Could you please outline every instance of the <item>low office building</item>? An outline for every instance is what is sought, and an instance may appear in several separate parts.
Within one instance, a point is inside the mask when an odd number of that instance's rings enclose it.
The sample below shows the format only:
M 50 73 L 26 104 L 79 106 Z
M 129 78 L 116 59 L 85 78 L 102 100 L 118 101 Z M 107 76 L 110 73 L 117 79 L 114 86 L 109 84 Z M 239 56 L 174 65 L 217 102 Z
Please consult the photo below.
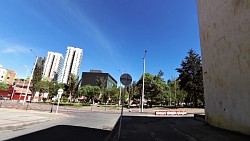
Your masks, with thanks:
M 95 86 L 99 86 L 98 84 L 99 82 L 97 81 L 104 81 L 105 85 L 103 86 L 106 88 L 110 88 L 117 85 L 117 81 L 108 73 L 102 73 L 101 71 L 97 70 L 92 70 L 89 72 L 82 72 L 82 75 L 81 86 L 88 85 Z

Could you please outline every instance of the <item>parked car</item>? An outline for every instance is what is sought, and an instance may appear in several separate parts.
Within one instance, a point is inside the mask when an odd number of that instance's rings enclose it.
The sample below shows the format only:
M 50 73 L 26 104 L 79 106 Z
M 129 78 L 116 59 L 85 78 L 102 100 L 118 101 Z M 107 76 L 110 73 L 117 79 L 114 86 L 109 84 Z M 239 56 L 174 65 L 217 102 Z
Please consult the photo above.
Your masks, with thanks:
M 7 100 L 8 98 L 4 96 L 0 96 L 0 100 Z

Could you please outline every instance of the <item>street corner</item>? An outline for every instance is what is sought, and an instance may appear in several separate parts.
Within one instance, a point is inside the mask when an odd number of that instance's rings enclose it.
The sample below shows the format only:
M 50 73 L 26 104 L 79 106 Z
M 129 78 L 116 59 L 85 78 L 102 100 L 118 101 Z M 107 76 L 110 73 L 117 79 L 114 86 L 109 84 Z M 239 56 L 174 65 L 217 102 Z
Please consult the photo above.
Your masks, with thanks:
M 5 109 L 1 108 L 0 111 L 0 131 L 5 130 L 16 130 L 23 127 L 31 125 L 45 122 L 62 118 L 69 117 L 65 114 L 61 113 L 55 113 L 43 112 L 28 110 L 29 111 L 23 110 L 9 109 Z

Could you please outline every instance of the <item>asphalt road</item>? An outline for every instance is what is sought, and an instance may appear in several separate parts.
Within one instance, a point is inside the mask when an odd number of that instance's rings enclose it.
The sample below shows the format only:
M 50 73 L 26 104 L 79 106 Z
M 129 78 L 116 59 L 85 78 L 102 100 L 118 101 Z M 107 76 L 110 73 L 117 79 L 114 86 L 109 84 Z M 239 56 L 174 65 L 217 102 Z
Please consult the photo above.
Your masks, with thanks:
M 19 129 L 6 131 L 0 131 L 0 140 L 19 141 L 47 141 L 54 140 L 54 141 L 61 140 L 59 141 L 68 140 L 75 140 L 73 141 L 81 140 L 85 140 L 100 141 L 105 139 L 109 134 L 117 121 L 119 114 L 117 113 L 107 113 L 87 112 L 78 112 L 74 113 L 70 113 L 68 117 L 56 120 L 54 120 L 43 123 L 27 126 Z
M 111 131 L 120 116 L 120 112 L 109 110 L 110 111 L 102 110 L 89 111 L 84 109 L 63 109 L 59 111 L 69 116 L 37 124 L 21 127 L 6 131 L 7 130 L 0 131 L 0 140 L 21 141 L 47 141 L 54 140 L 52 141 L 75 140 L 108 141 L 117 141 L 118 129 L 116 125 L 112 132 Z M 150 112 L 143 113 L 133 112 L 125 112 L 123 117 L 120 137 L 118 141 L 141 141 L 139 140 L 148 141 L 239 141 L 250 141 L 250 136 L 234 132 L 227 131 L 210 126 L 204 122 L 198 121 L 191 117 L 180 117 L 162 116 L 156 117 Z

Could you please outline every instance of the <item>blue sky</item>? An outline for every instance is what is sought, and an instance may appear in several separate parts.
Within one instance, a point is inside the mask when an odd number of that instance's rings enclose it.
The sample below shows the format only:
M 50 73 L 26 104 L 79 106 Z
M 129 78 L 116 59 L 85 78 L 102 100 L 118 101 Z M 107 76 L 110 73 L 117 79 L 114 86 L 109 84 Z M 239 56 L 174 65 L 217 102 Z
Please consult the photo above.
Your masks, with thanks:
M 22 65 L 27 65 L 31 70 L 35 61 L 35 54 L 28 50 L 31 49 L 39 56 L 46 56 L 48 51 L 58 52 L 65 55 L 67 46 L 73 46 L 82 48 L 84 53 L 80 69 L 80 72 L 92 69 L 99 69 L 110 74 L 118 81 L 121 73 L 118 70 L 124 71 L 132 76 L 133 80 L 138 80 L 141 76 L 143 72 L 143 61 L 144 51 L 147 50 L 146 61 L 146 72 L 153 74 L 157 74 L 160 70 L 164 71 L 164 79 L 166 80 L 179 76 L 175 69 L 180 67 L 180 64 L 191 48 L 201 55 L 200 50 L 198 20 L 196 0 L 103 0 L 18 0 L 10 0 L 6 1 L 2 0 L 0 4 L 0 64 L 7 69 L 15 70 L 19 77 L 24 77 L 26 73 L 26 68 Z

